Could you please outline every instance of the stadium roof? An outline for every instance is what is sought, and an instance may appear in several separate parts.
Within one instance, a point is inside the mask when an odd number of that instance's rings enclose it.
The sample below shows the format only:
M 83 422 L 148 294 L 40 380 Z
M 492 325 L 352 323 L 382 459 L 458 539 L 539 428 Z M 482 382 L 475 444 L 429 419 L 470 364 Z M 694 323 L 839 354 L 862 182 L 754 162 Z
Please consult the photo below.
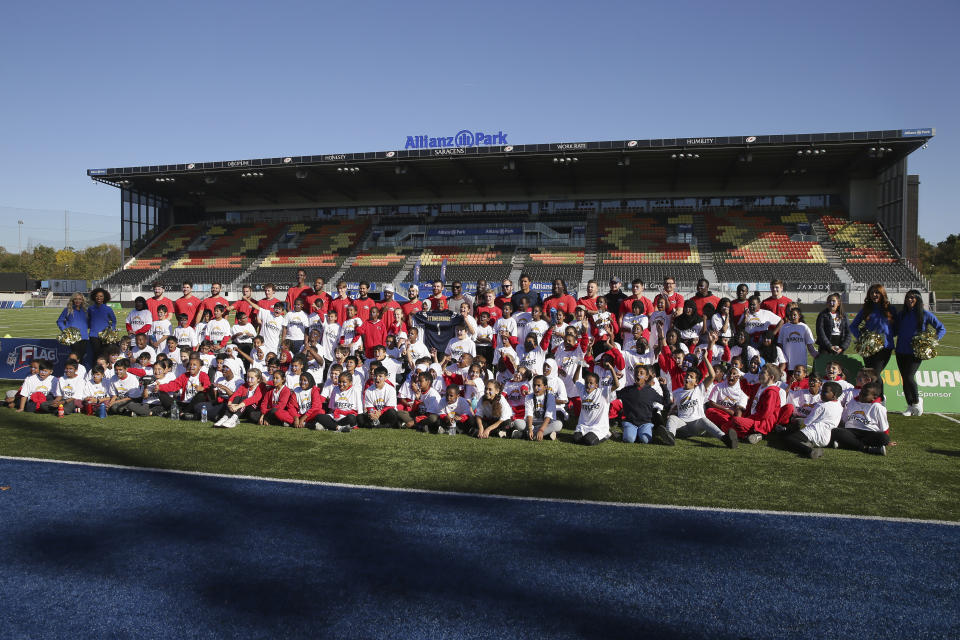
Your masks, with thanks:
M 826 192 L 853 178 L 871 178 L 908 156 L 936 134 L 933 128 L 878 131 L 754 136 L 681 138 L 488 146 L 429 147 L 429 140 L 414 140 L 427 148 L 375 152 L 284 157 L 87 170 L 87 175 L 98 182 L 166 198 L 171 204 L 212 209 L 298 207 L 332 204 L 345 205 L 432 202 L 440 201 L 533 199 L 553 197 L 577 198 L 675 193 L 691 190 L 746 194 L 763 191 Z

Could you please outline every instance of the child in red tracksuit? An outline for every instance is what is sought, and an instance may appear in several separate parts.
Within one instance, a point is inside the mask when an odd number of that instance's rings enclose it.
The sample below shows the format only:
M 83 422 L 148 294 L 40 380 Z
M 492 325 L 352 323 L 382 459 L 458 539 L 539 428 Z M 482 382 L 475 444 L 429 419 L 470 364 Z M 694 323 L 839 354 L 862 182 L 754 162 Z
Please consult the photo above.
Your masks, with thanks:
M 246 417 L 252 422 L 258 422 L 262 414 L 259 410 L 259 406 L 263 399 L 264 389 L 262 374 L 259 369 L 251 369 L 246 376 L 246 384 L 239 386 L 227 401 L 226 411 L 221 419 L 213 425 L 219 427 L 234 428 L 242 417 Z
M 168 412 L 176 401 L 182 414 L 186 412 L 197 415 L 199 404 L 210 401 L 209 389 L 212 385 L 206 372 L 202 371 L 203 365 L 202 360 L 198 357 L 191 357 L 187 364 L 187 372 L 182 374 L 170 383 L 157 385 L 157 396 L 164 410 Z
M 759 383 L 751 405 L 750 413 L 745 416 L 732 416 L 721 425 L 717 425 L 723 430 L 731 428 L 736 429 L 738 437 L 754 444 L 758 443 L 764 435 L 769 433 L 777 423 L 780 414 L 781 404 L 781 390 L 778 384 L 781 373 L 779 367 L 771 363 L 764 365 L 759 374 Z
M 258 421 L 260 425 L 272 424 L 286 426 L 290 426 L 296 417 L 296 402 L 291 391 L 285 384 L 285 374 L 281 371 L 277 370 L 272 373 L 272 387 L 268 387 L 261 402 L 261 417 Z

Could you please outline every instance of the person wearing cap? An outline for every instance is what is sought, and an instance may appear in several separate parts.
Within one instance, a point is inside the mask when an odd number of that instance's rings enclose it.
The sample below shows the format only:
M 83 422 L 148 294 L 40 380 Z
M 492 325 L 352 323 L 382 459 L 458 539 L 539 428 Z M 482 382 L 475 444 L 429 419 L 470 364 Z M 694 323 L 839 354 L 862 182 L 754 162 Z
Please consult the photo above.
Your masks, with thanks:
M 419 297 L 419 287 L 415 284 L 411 284 L 408 290 L 409 301 L 401 305 L 406 320 L 409 326 L 411 316 L 423 310 L 423 303 Z
M 607 309 L 614 313 L 618 313 L 621 305 L 627 296 L 622 290 L 622 280 L 617 276 L 613 276 L 609 282 L 609 291 L 604 296 L 607 302 Z
M 447 300 L 448 308 L 456 312 L 460 311 L 461 304 L 465 303 L 469 305 L 471 314 L 474 306 L 474 299 L 463 291 L 462 281 L 456 280 L 451 283 L 452 296 Z
M 512 306 L 515 311 L 527 308 L 531 308 L 537 304 L 541 304 L 542 300 L 539 292 L 531 290 L 531 279 L 528 274 L 522 273 L 518 281 L 520 290 L 515 292 L 511 297 L 511 302 Z M 528 305 L 525 307 L 519 302 L 525 297 L 528 301 Z
M 380 317 L 390 321 L 393 318 L 395 309 L 402 309 L 402 305 L 394 299 L 395 289 L 393 283 L 384 283 L 380 302 L 379 306 L 380 310 Z

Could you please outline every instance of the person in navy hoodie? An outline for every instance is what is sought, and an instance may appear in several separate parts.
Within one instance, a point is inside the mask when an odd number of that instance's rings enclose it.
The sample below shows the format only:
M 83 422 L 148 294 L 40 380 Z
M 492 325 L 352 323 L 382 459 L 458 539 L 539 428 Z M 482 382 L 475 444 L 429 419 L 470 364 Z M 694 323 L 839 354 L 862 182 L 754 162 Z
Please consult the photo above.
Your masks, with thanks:
M 72 327 L 77 329 L 81 335 L 81 339 L 70 346 L 70 351 L 76 355 L 79 361 L 84 361 L 89 341 L 89 330 L 88 313 L 85 296 L 78 292 L 71 296 L 65 308 L 61 313 L 57 321 L 58 328 L 62 331 Z
M 896 329 L 896 309 L 890 304 L 885 288 L 880 284 L 874 284 L 869 287 L 863 306 L 849 325 L 850 332 L 854 337 L 859 339 L 863 331 L 871 331 L 881 334 L 884 338 L 884 348 L 871 356 L 863 358 L 864 367 L 874 369 L 880 376 L 888 363 L 893 352 Z M 880 398 L 884 397 L 882 390 L 882 381 L 881 386 Z M 861 322 L 866 325 L 861 329 Z
M 88 318 L 89 343 L 92 354 L 92 359 L 96 360 L 103 350 L 102 342 L 98 336 L 100 332 L 107 328 L 116 329 L 116 317 L 113 309 L 109 306 L 110 296 L 109 292 L 99 287 L 90 292 L 91 304 L 87 308 Z
M 935 330 L 937 339 L 941 340 L 946 332 L 945 327 L 934 314 L 924 308 L 921 293 L 917 290 L 911 289 L 906 293 L 902 309 L 897 317 L 896 346 L 896 359 L 903 383 L 904 396 L 909 407 L 903 412 L 903 416 L 920 416 L 923 412 L 923 399 L 919 395 L 916 379 L 916 373 L 923 361 L 915 356 L 912 341 L 914 337 L 931 327 Z

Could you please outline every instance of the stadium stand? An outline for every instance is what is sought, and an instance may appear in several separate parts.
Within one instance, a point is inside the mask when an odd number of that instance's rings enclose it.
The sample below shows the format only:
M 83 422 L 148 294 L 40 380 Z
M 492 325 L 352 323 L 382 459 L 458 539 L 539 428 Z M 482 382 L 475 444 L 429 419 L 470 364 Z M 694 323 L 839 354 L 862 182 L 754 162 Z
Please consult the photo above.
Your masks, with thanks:
M 680 225 L 694 225 L 694 216 L 690 214 L 669 215 L 638 213 L 628 210 L 607 210 L 600 216 L 597 264 L 593 278 L 602 284 L 608 282 L 611 277 L 619 277 L 625 281 L 640 278 L 647 282 L 660 282 L 666 276 L 674 277 L 678 281 L 691 282 L 703 277 L 700 254 L 696 243 L 676 239 Z
M 161 269 L 171 260 L 179 257 L 186 247 L 198 236 L 199 228 L 195 225 L 181 225 L 168 228 L 158 235 L 156 239 L 123 269 L 102 282 L 101 286 L 137 285 L 152 277 L 157 271 Z
M 383 283 L 393 281 L 402 270 L 410 250 L 399 250 L 395 251 L 360 251 L 349 268 L 343 274 L 342 279 L 347 282 L 358 282 L 362 281 Z
M 264 251 L 276 234 L 275 226 L 262 222 L 245 225 L 214 225 L 204 230 L 194 227 L 196 238 L 188 247 L 182 256 L 175 259 L 167 271 L 159 275 L 159 279 L 167 288 L 174 288 L 184 281 L 232 283 Z
M 803 227 L 809 235 L 811 220 L 805 212 L 786 213 L 728 209 L 716 211 L 706 215 L 709 238 L 713 251 L 714 269 L 720 281 L 731 282 L 738 281 L 759 282 L 786 277 L 805 282 L 835 282 L 837 277 L 816 239 L 804 240 L 794 239 Z M 783 265 L 789 265 L 787 274 Z
M 821 220 L 847 270 L 856 281 L 867 283 L 877 282 L 894 283 L 910 286 L 922 286 L 920 279 L 910 267 L 897 257 L 893 249 L 876 223 L 868 222 L 852 221 L 833 215 L 824 215 Z
M 564 280 L 568 290 L 575 292 L 582 280 L 584 260 L 584 250 L 572 251 L 553 250 L 546 248 L 542 248 L 528 254 L 524 262 L 523 271 L 529 275 L 533 281 L 543 281 L 548 282 L 558 278 Z
M 287 225 L 279 236 L 278 248 L 267 255 L 256 269 L 246 277 L 245 281 L 256 286 L 272 282 L 277 284 L 295 282 L 297 271 L 302 268 L 308 271 L 311 278 L 320 277 L 330 281 L 354 250 L 369 228 L 370 221 L 345 219 L 337 222 L 298 222 Z
M 512 259 L 515 248 L 506 246 L 480 246 L 434 247 L 424 249 L 421 255 L 420 281 L 428 281 L 439 279 L 444 258 L 447 262 L 446 273 L 446 281 L 460 280 L 464 282 L 474 282 L 479 279 L 485 279 L 491 282 L 509 276 L 512 269 Z

